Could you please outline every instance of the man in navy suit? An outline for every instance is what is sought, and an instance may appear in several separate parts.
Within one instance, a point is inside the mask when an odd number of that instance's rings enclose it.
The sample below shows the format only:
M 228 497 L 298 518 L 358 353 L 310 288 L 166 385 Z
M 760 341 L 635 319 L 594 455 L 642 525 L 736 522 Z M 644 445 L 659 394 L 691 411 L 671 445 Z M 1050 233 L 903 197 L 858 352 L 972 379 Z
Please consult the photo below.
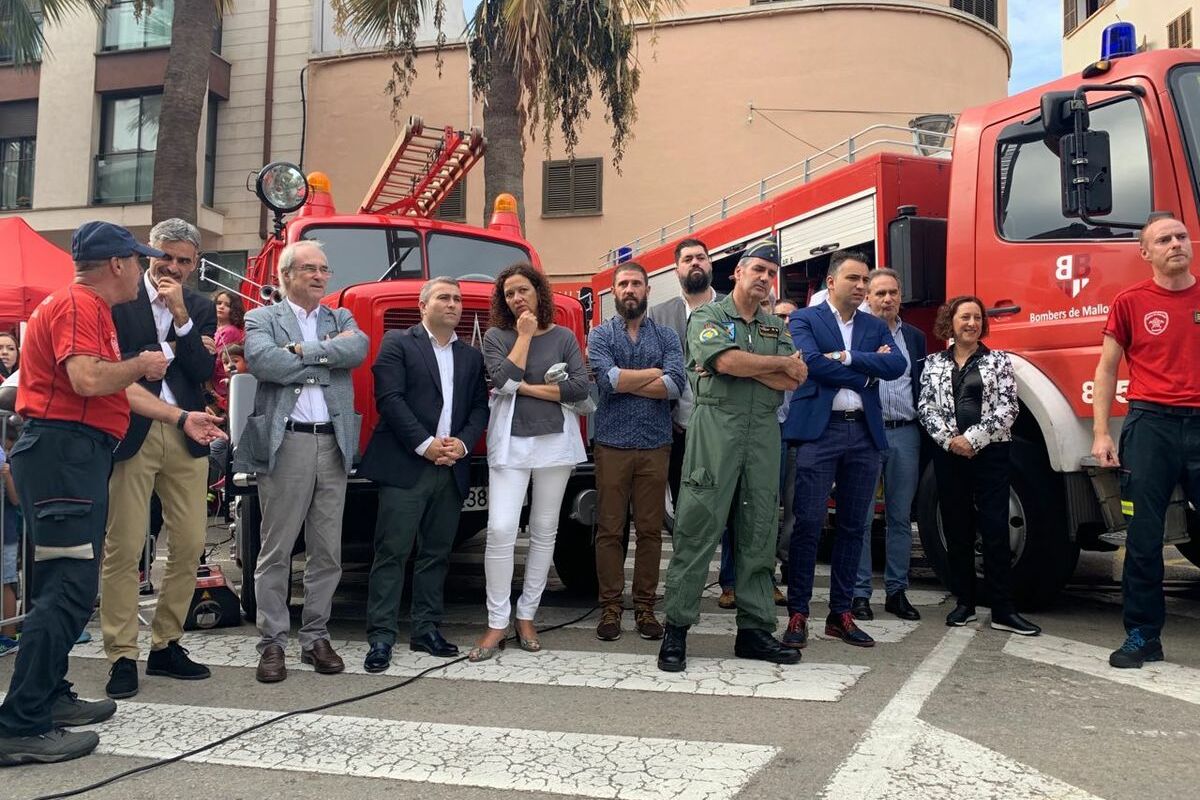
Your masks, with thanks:
M 398 632 L 398 618 L 406 565 L 415 541 L 417 548 L 413 577 L 410 649 L 444 657 L 457 656 L 458 648 L 446 640 L 437 628 L 443 614 L 443 588 L 462 506 L 469 489 L 469 454 L 486 427 L 489 414 L 482 353 L 459 340 L 454 332 L 462 312 L 462 296 L 456 279 L 433 278 L 423 286 L 418 300 L 423 322 L 405 331 L 388 331 L 373 367 L 375 401 L 380 416 L 359 467 L 359 474 L 380 484 L 374 560 L 369 579 L 367 631 L 370 648 L 363 666 L 371 673 L 387 669 Z
M 925 334 L 911 325 L 902 323 L 899 315 L 902 295 L 899 276 L 893 269 L 873 269 L 869 275 L 867 302 L 872 314 L 886 323 L 907 363 L 904 373 L 898 379 L 879 382 L 879 392 L 888 447 L 881 453 L 886 528 L 885 543 L 885 610 L 901 619 L 920 620 L 920 614 L 906 596 L 912 540 L 911 511 L 920 473 L 921 427 L 917 420 L 919 390 L 926 352 Z M 874 615 L 870 605 L 872 590 L 871 533 L 875 503 L 869 503 L 865 519 L 862 552 L 851 609 L 858 620 L 871 620 Z
M 826 280 L 828 302 L 796 311 L 788 319 L 795 348 L 804 354 L 810 378 L 795 391 L 782 438 L 799 443 L 793 504 L 795 523 L 790 543 L 788 593 L 789 624 L 782 643 L 800 649 L 807 644 L 809 611 L 818 542 L 831 490 L 836 483 L 837 529 L 831 568 L 830 609 L 825 632 L 855 646 L 873 647 L 874 640 L 857 626 L 849 608 L 862 546 L 862 522 L 873 497 L 880 466 L 880 453 L 887 445 L 878 390 L 878 380 L 892 380 L 903 374 L 907 364 L 884 321 L 858 309 L 866 294 L 869 268 L 862 252 L 842 251 L 832 254 Z

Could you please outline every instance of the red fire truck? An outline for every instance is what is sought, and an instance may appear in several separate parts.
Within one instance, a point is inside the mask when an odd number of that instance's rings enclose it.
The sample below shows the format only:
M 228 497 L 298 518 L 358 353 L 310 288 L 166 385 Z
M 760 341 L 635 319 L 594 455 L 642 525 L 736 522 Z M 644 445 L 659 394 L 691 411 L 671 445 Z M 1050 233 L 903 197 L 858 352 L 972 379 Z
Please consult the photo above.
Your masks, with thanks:
M 1115 472 L 1097 469 L 1091 458 L 1092 381 L 1110 302 L 1119 290 L 1149 276 L 1149 268 L 1139 256 L 1135 233 L 1153 210 L 1170 211 L 1193 231 L 1200 231 L 1200 51 L 1175 49 L 1137 54 L 1131 25 L 1122 22 L 1105 36 L 1116 49 L 1081 73 L 961 114 L 954 134 L 877 126 L 615 250 L 604 262 L 634 257 L 651 273 L 652 303 L 679 292 L 672 265 L 674 243 L 685 237 L 698 237 L 711 248 L 716 289 L 727 292 L 737 258 L 747 242 L 770 234 L 778 240 L 783 260 L 777 295 L 804 303 L 822 286 L 830 252 L 848 247 L 869 252 L 877 265 L 895 268 L 903 277 L 905 320 L 928 330 L 935 308 L 949 296 L 971 293 L 984 298 L 991 324 L 990 346 L 1009 351 L 1016 371 L 1021 406 L 1014 433 L 1010 526 L 1015 583 L 1024 602 L 1043 601 L 1057 592 L 1073 573 L 1080 548 L 1113 550 L 1123 541 L 1124 519 Z M 935 477 L 926 468 L 915 505 L 924 552 L 944 579 L 946 561 Z M 1166 540 L 1200 565 L 1200 523 L 1178 491 L 1168 520 Z M 611 268 L 597 274 L 592 283 L 595 321 L 612 315 Z M 1123 419 L 1127 380 L 1119 382 L 1114 425 Z
M 526 261 L 541 269 L 538 254 L 522 235 L 512 195 L 499 195 L 490 224 L 483 228 L 434 219 L 437 208 L 484 153 L 485 142 L 478 129 L 465 133 L 448 127 L 427 131 L 419 118 L 413 117 L 399 137 L 358 209 L 342 214 L 334 208 L 329 180 L 323 173 L 303 174 L 297 166 L 278 161 L 260 171 L 255 189 L 275 218 L 274 231 L 257 256 L 250 259 L 244 277 L 209 262 L 202 264 L 204 278 L 238 292 L 249 306 L 280 300 L 277 275 L 279 257 L 286 244 L 311 239 L 321 241 L 333 270 L 324 304 L 349 309 L 371 342 L 367 359 L 352 375 L 357 411 L 363 415 L 361 453 L 377 421 L 371 367 L 386 330 L 409 328 L 420 321 L 418 298 L 420 287 L 430 277 L 447 276 L 460 280 L 464 309 L 456 334 L 478 348 L 488 324 L 494 275 L 515 262 Z M 564 497 L 555 560 L 557 571 L 567 586 L 586 590 L 595 583 L 592 541 L 594 477 L 590 462 L 576 469 Z M 254 475 L 235 474 L 230 482 L 239 496 L 235 514 L 236 550 L 243 574 L 241 598 L 244 611 L 252 620 L 256 606 L 253 573 L 260 547 L 260 514 Z M 343 556 L 347 567 L 370 563 L 377 505 L 375 485 L 352 474 L 343 525 Z M 458 544 L 485 528 L 488 502 L 486 456 L 482 438 L 471 455 L 471 490 L 463 505 Z M 238 374 L 230 385 L 231 438 L 235 446 L 246 416 L 253 407 L 254 377 Z M 555 322 L 572 330 L 583 346 L 585 327 L 584 309 L 576 298 L 555 294 Z

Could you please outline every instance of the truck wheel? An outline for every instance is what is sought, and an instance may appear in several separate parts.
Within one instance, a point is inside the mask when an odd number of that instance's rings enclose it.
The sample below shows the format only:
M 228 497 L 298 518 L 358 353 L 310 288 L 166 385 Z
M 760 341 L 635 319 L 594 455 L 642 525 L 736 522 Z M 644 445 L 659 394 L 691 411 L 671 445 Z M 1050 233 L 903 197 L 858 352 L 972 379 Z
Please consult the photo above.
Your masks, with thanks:
M 257 609 L 255 590 L 254 573 L 261 547 L 261 511 L 257 495 L 247 495 L 242 498 L 240 505 L 240 514 L 237 530 L 237 552 L 242 572 L 240 599 L 245 618 L 251 622 L 255 622 Z
M 1186 513 L 1188 533 L 1192 539 L 1188 542 L 1176 545 L 1177 549 L 1194 565 L 1200 567 L 1200 512 L 1193 508 L 1189 508 Z
M 1056 596 L 1073 573 L 1080 549 L 1068 536 L 1062 479 L 1050 469 L 1045 455 L 1035 444 L 1017 438 L 1012 445 L 1012 462 L 1010 470 L 1009 529 L 1012 558 L 1011 589 L 1016 603 L 1022 607 L 1035 607 L 1046 604 Z M 936 478 L 931 462 L 924 472 L 918 494 L 918 516 L 920 537 L 926 557 L 943 584 L 950 586 L 945 537 L 942 527 Z M 982 559 L 976 537 L 976 577 L 982 580 Z M 990 602 L 980 583 L 980 602 Z
M 553 560 L 556 572 L 568 591 L 573 594 L 595 598 L 598 593 L 595 554 L 595 529 L 593 525 L 586 525 L 572 517 L 573 500 L 581 492 L 591 487 L 582 483 L 571 483 L 564 495 L 564 502 L 561 510 Z M 628 519 L 623 543 L 623 552 L 627 552 L 629 542 Z

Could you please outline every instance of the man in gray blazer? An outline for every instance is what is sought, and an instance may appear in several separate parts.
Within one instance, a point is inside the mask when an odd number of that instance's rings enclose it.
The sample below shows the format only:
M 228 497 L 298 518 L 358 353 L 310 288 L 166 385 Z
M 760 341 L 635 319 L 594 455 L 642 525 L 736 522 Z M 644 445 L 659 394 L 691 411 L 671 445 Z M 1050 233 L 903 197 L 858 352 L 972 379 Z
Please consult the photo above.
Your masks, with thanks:
M 321 244 L 310 239 L 286 246 L 280 255 L 279 272 L 285 300 L 249 311 L 245 319 L 245 360 L 258 382 L 254 412 L 248 419 L 234 456 L 235 470 L 256 472 L 262 513 L 262 546 L 255 572 L 260 660 L 255 677 L 266 684 L 286 679 L 284 652 L 290 626 L 288 607 L 291 555 L 300 530 L 304 525 L 307 560 L 304 576 L 305 601 L 300 632 L 301 660 L 325 675 L 343 671 L 344 663 L 330 645 L 327 627 L 333 595 L 341 575 L 341 525 L 347 481 L 358 446 L 361 418 L 355 411 L 350 371 L 363 362 L 369 343 L 348 310 L 321 306 L 331 272 Z

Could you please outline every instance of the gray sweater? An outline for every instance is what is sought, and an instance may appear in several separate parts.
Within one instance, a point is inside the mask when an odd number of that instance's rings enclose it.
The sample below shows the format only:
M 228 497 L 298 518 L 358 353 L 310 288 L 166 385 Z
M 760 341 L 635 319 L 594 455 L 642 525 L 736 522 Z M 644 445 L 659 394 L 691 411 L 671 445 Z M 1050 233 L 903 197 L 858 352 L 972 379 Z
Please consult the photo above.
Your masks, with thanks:
M 564 361 L 568 366 L 569 379 L 559 384 L 562 402 L 573 402 L 588 397 L 589 380 L 582 354 L 573 333 L 565 327 L 556 326 L 540 335 L 536 335 L 531 340 L 524 370 L 520 369 L 507 358 L 518 337 L 515 329 L 489 328 L 484 336 L 482 350 L 486 368 L 495 388 L 502 392 L 510 381 L 545 385 L 545 375 L 550 366 Z M 511 435 L 527 437 L 564 432 L 564 418 L 560 403 L 522 395 L 516 396 Z

